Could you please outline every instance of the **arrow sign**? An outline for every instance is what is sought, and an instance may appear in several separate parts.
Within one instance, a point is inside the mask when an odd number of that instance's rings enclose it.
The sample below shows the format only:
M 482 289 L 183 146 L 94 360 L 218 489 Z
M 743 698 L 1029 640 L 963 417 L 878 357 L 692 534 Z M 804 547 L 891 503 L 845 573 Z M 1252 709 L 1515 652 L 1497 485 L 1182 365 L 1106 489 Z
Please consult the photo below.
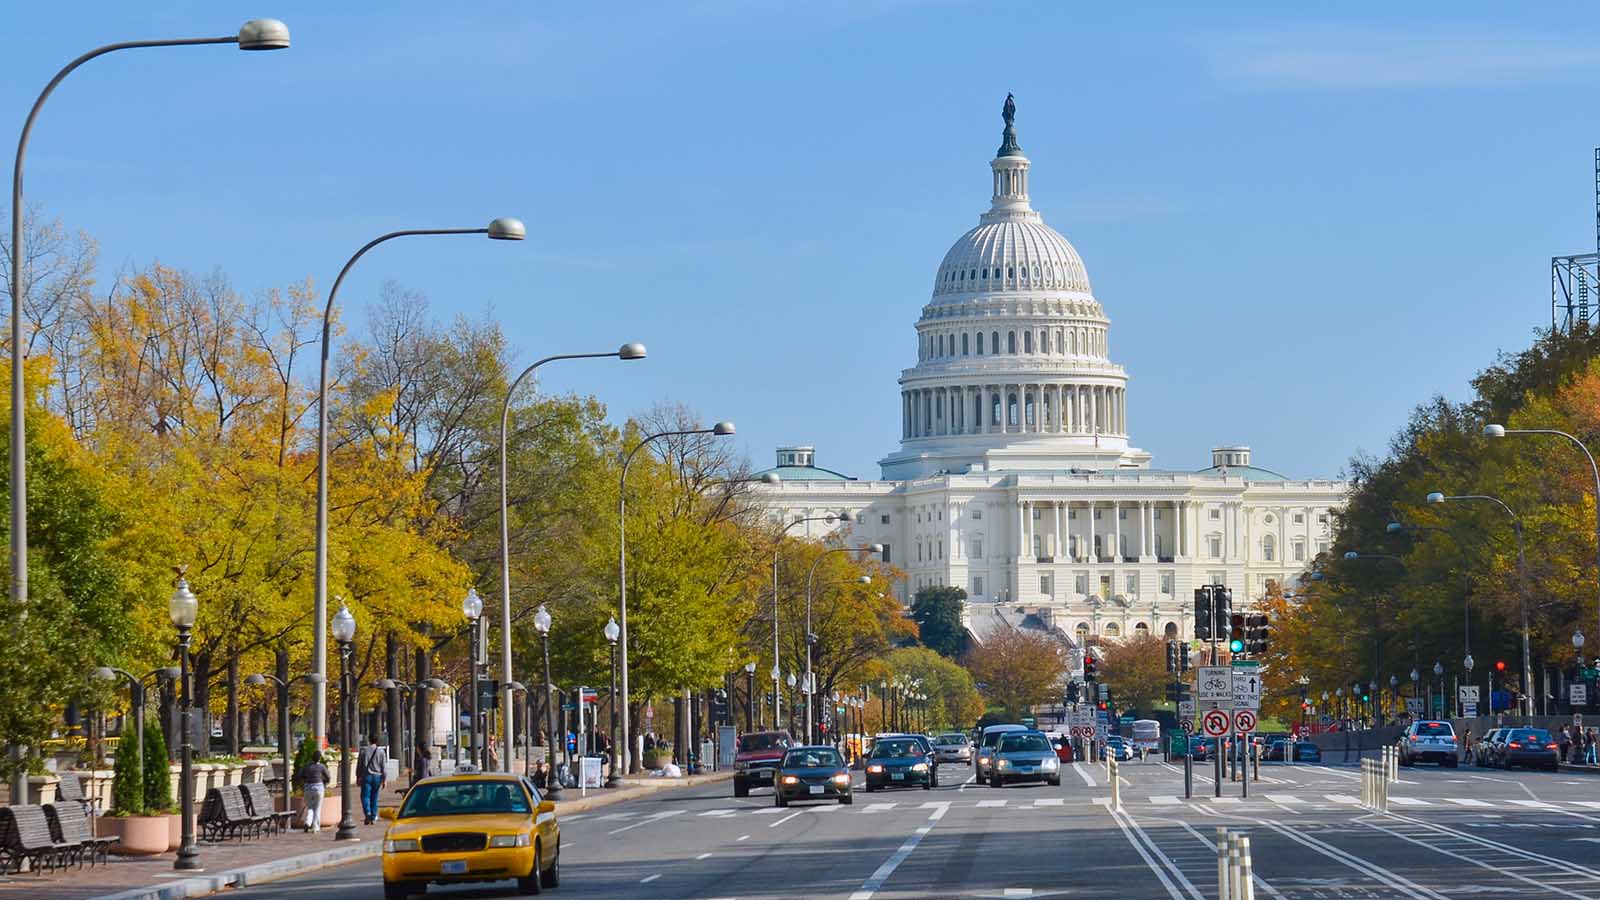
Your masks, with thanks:
M 1233 717 L 1234 731 L 1241 733 L 1250 733 L 1255 730 L 1257 723 L 1257 717 L 1255 711 L 1248 709 L 1235 710 Z
M 1202 717 L 1202 728 L 1204 735 L 1212 737 L 1222 737 L 1229 733 L 1230 723 L 1229 713 L 1225 710 L 1214 709 L 1206 711 Z

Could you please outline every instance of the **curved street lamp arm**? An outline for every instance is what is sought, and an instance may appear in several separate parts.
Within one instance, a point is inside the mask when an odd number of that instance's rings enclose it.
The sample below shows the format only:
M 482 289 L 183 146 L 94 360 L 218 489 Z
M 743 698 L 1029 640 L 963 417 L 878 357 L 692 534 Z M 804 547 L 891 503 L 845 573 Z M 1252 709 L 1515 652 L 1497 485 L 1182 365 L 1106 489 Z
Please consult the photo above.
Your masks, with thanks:
M 1505 434 L 1555 435 L 1564 438 L 1577 446 L 1583 453 L 1590 464 L 1595 484 L 1596 520 L 1595 532 L 1596 536 L 1597 571 L 1600 571 L 1600 465 L 1597 465 L 1595 457 L 1582 440 L 1571 434 L 1557 429 L 1506 429 Z M 1600 614 L 1600 604 L 1597 604 L 1597 614 Z

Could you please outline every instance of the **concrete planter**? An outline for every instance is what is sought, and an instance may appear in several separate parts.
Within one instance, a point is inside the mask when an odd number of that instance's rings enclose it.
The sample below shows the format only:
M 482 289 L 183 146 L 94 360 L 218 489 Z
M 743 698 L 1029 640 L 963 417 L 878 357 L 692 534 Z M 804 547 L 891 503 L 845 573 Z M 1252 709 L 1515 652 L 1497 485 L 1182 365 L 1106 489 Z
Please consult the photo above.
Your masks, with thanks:
M 168 820 L 176 824 L 179 820 L 177 816 L 158 815 L 154 816 L 103 816 L 95 820 L 96 835 L 117 837 L 117 842 L 111 847 L 111 852 L 121 855 L 145 856 L 163 853 L 176 846 L 169 836 L 173 827 Z
M 246 761 L 243 765 L 242 777 L 240 783 L 244 784 L 263 783 L 270 779 L 275 768 L 270 761 L 261 759 Z

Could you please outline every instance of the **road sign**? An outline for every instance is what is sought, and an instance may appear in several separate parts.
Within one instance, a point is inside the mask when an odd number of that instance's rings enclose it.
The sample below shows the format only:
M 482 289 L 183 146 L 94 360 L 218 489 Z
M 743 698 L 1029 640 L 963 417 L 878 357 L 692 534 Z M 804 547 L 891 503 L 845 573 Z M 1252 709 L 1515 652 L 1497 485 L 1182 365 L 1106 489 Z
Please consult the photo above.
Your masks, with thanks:
M 1479 686 L 1475 685 L 1463 685 L 1458 687 L 1458 694 L 1460 701 L 1464 703 L 1469 702 L 1477 703 L 1480 699 Z
M 1202 703 L 1221 704 L 1225 707 L 1233 701 L 1233 679 L 1231 667 L 1221 666 L 1204 666 L 1197 669 L 1196 699 Z
M 1261 677 L 1255 669 L 1235 669 L 1232 674 L 1232 696 L 1231 701 L 1234 708 L 1251 709 L 1259 709 L 1261 696 Z
M 1071 710 L 1070 717 L 1071 724 L 1076 727 L 1087 727 L 1093 725 L 1093 718 L 1091 710 L 1086 704 L 1081 704 L 1076 706 Z
M 1195 702 L 1192 700 L 1185 700 L 1179 702 L 1177 706 L 1178 714 L 1178 718 L 1182 721 L 1188 721 L 1192 722 L 1195 714 Z
M 1180 722 L 1181 729 L 1185 735 L 1190 735 L 1193 731 L 1193 725 L 1192 721 L 1188 719 L 1185 719 Z
M 1089 738 L 1094 736 L 1095 730 L 1092 725 L 1072 725 L 1069 730 L 1069 735 L 1074 738 Z
M 1423 703 L 1423 699 L 1419 697 L 1407 697 L 1406 702 L 1407 714 L 1414 718 L 1421 718 L 1424 714 Z
M 1569 685 L 1569 703 L 1572 705 L 1587 705 L 1587 685 L 1582 683 L 1573 683 Z
M 1462 705 L 1462 712 L 1464 717 L 1472 718 L 1478 716 L 1478 705 L 1477 701 L 1464 701 Z
M 1235 659 L 1231 661 L 1231 668 L 1260 668 L 1261 664 L 1260 660 L 1248 659 Z
M 1323 726 L 1330 726 L 1333 722 L 1333 717 L 1329 714 L 1322 714 L 1319 718 L 1319 724 Z
M 1229 714 L 1225 711 L 1213 709 L 1205 712 L 1202 717 L 1202 730 L 1205 735 L 1213 737 L 1220 737 L 1228 734 L 1231 723 Z
M 1257 716 L 1255 711 L 1250 709 L 1238 709 L 1233 712 L 1233 728 L 1236 733 L 1250 733 L 1255 730 L 1257 723 Z

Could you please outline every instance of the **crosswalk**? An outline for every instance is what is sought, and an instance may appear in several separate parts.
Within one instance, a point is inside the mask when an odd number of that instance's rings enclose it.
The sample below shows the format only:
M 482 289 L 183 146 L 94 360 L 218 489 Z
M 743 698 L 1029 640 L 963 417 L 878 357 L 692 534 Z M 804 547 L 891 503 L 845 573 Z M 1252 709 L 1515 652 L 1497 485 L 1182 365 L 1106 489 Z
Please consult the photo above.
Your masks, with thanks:
M 1497 809 L 1518 808 L 1534 810 L 1570 812 L 1582 810 L 1600 810 L 1600 801 L 1547 801 L 1527 799 L 1511 799 L 1488 801 L 1476 798 L 1447 797 L 1435 798 L 1421 798 L 1391 794 L 1388 799 L 1389 806 L 1411 808 L 1435 807 L 1475 809 Z M 1174 795 L 1150 795 L 1145 799 L 1149 804 L 1157 806 L 1175 806 L 1187 803 L 1220 803 L 1225 804 L 1263 802 L 1289 806 L 1324 802 L 1345 806 L 1358 806 L 1361 798 L 1353 794 L 1331 793 L 1309 798 L 1299 795 L 1267 792 L 1245 798 L 1234 796 L 1214 797 L 1208 794 L 1199 795 L 1188 801 Z
M 845 806 L 833 804 L 781 807 L 772 806 L 754 807 L 719 807 L 692 813 L 696 817 L 716 819 L 744 816 L 775 816 L 797 812 L 815 814 L 834 813 L 846 815 L 875 815 L 896 812 L 924 811 L 945 808 L 1028 810 L 1062 808 L 1067 806 L 1065 798 L 1055 797 L 1034 798 L 992 798 L 974 801 L 876 802 L 868 804 Z M 563 824 L 589 819 L 600 822 L 618 822 L 648 818 L 657 814 L 635 811 L 602 813 L 579 813 L 561 817 Z

